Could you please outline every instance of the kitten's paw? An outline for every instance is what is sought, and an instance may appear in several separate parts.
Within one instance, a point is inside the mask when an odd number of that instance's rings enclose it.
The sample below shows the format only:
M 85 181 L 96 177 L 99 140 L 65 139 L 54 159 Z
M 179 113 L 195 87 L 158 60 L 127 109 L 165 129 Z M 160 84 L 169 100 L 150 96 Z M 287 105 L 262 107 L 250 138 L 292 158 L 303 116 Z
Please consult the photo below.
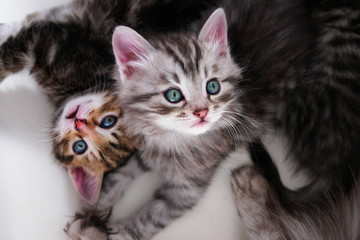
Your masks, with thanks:
M 100 216 L 95 213 L 90 212 L 83 214 L 77 213 L 74 220 L 70 224 L 69 222 L 64 230 L 68 236 L 72 240 L 107 240 L 108 234 L 107 235 L 106 224 L 108 217 Z
M 256 167 L 252 166 L 242 166 L 234 171 L 232 174 L 232 178 L 231 182 L 235 203 L 238 213 L 242 219 L 242 221 L 249 239 L 286 239 L 282 237 L 281 229 L 274 223 L 277 219 L 273 216 L 278 216 L 279 211 L 277 211 L 277 196 L 267 181 Z
M 108 240 L 133 240 L 132 236 L 128 233 L 126 232 L 122 226 L 123 225 L 116 224 L 118 225 L 108 225 L 107 229 L 108 231 Z
M 233 171 L 232 175 L 232 179 L 231 183 L 236 205 L 240 213 L 258 206 L 264 206 L 268 200 L 269 195 L 270 187 L 266 179 L 262 175 L 260 171 L 254 166 L 246 165 L 248 166 L 243 166 Z
M 109 233 L 108 238 L 108 240 L 133 240 L 133 239 L 127 232 L 123 231 L 120 231 L 116 233 Z

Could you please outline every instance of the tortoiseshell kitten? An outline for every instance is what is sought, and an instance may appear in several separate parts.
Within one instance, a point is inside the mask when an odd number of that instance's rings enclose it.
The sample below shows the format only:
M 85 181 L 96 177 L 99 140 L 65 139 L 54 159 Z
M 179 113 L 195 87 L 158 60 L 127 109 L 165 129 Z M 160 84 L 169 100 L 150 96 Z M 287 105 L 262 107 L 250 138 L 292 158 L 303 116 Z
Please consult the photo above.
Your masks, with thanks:
M 87 202 L 91 204 L 96 202 L 99 195 L 104 173 L 121 165 L 132 155 L 136 148 L 136 142 L 131 138 L 123 135 L 122 127 L 121 112 L 118 101 L 113 93 L 114 83 L 112 76 L 112 59 L 105 35 L 101 36 L 84 25 L 73 23 L 78 18 L 70 13 L 63 15 L 65 11 L 70 11 L 65 7 L 36 14 L 28 18 L 19 29 L 7 29 L 7 36 L 3 35 L 2 43 L 0 47 L 0 69 L 1 81 L 9 74 L 27 67 L 38 83 L 42 88 L 55 108 L 53 127 L 51 134 L 53 139 L 52 145 L 55 158 L 58 162 L 65 166 L 79 195 Z M 7 26 L 3 25 L 0 30 L 4 32 Z
M 68 5 L 29 15 L 23 23 L 11 25 L 0 25 L 0 82 L 8 75 L 27 67 L 38 83 L 44 90 L 55 109 L 53 130 L 51 134 L 53 138 L 53 152 L 57 161 L 65 166 L 79 195 L 88 203 L 93 204 L 98 200 L 103 179 L 104 173 L 123 165 L 136 150 L 138 143 L 135 139 L 125 134 L 123 130 L 122 115 L 118 98 L 115 94 L 116 90 L 114 75 L 115 60 L 112 53 L 111 40 L 113 29 L 120 24 L 124 24 L 145 32 L 164 32 L 184 28 L 193 20 L 201 17 L 201 12 L 214 1 L 184 1 L 176 0 L 166 1 L 108 0 L 104 1 L 96 0 L 76 0 Z M 153 16 L 154 11 L 159 14 Z

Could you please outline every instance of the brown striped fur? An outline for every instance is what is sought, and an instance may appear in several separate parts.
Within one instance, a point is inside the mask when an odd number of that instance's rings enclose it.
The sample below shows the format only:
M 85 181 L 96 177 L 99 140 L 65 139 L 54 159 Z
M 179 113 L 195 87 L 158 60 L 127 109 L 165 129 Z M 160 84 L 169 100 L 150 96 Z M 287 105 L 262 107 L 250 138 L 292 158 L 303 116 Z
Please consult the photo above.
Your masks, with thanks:
M 98 107 L 93 109 L 89 114 L 87 118 L 87 128 L 91 131 L 84 131 L 80 129 L 71 128 L 63 132 L 60 125 L 60 121 L 58 121 L 53 131 L 54 140 L 53 145 L 53 153 L 60 162 L 68 168 L 84 167 L 95 173 L 105 172 L 120 166 L 129 158 L 138 146 L 138 141 L 124 134 L 124 128 L 121 117 L 122 115 L 118 100 L 114 95 L 109 94 L 103 98 L 103 103 Z M 72 145 L 75 140 L 79 140 L 84 139 L 89 145 L 93 146 L 90 152 L 86 154 L 78 155 L 72 150 Z M 99 125 L 103 117 L 107 115 L 107 113 L 115 114 L 118 118 L 116 125 L 112 128 L 100 131 Z

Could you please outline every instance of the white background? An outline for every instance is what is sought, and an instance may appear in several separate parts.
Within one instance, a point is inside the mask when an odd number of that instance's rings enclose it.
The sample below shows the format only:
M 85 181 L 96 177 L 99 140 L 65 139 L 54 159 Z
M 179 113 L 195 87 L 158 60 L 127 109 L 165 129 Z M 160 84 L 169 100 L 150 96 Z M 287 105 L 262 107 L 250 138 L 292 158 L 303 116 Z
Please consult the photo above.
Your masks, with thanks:
M 36 83 L 26 70 L 9 77 L 0 84 L 0 240 L 50 240 L 67 239 L 62 230 L 78 207 L 78 198 L 66 173 L 55 161 L 51 155 L 48 131 L 50 125 L 52 109 Z M 175 222 L 153 239 L 180 240 L 241 240 L 240 224 L 232 202 L 229 177 L 230 167 L 248 159 L 247 155 L 240 153 L 234 160 L 230 160 L 221 168 L 214 182 L 205 196 L 194 210 L 188 213 L 181 219 Z M 70 0 L 0 0 L 0 23 L 21 20 L 26 14 L 61 4 Z M 116 213 L 126 215 L 129 209 L 134 207 L 134 201 L 141 201 L 157 182 L 156 176 L 148 174 L 140 179 L 122 202 L 118 204 Z

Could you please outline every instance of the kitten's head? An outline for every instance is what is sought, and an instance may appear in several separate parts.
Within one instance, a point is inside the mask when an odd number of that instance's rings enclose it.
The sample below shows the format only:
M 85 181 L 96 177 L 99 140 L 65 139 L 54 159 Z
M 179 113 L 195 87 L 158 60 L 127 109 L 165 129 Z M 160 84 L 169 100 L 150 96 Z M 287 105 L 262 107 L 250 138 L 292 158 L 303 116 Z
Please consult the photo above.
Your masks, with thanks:
M 67 102 L 56 120 L 54 131 L 53 152 L 57 160 L 66 167 L 75 187 L 82 198 L 86 201 L 92 204 L 97 201 L 100 191 L 104 173 L 121 165 L 128 159 L 135 150 L 137 146 L 137 142 L 124 134 L 122 119 L 122 113 L 118 99 L 116 95 L 109 93 L 94 93 L 74 98 Z
M 187 135 L 199 135 L 222 127 L 231 125 L 232 120 L 230 112 L 234 112 L 239 107 L 235 100 L 236 96 L 235 85 L 241 74 L 240 70 L 231 58 L 227 40 L 227 24 L 223 9 L 218 9 L 209 18 L 198 35 L 188 34 L 171 34 L 157 38 L 151 44 L 132 29 L 122 26 L 117 27 L 113 36 L 113 47 L 120 74 L 120 98 L 124 108 L 124 113 L 127 125 L 131 132 L 141 134 L 156 134 L 160 131 L 174 132 Z

